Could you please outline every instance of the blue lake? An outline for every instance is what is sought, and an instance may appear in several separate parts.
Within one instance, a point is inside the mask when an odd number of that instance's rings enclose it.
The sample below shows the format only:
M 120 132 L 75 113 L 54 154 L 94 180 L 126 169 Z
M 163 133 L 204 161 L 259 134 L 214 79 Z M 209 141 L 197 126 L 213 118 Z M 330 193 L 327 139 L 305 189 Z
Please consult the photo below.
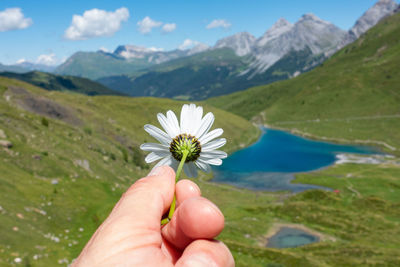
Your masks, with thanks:
M 288 248 L 300 246 L 312 243 L 319 242 L 319 237 L 308 233 L 302 230 L 294 228 L 284 227 L 274 235 L 268 239 L 267 247 L 278 248 Z
M 306 172 L 319 169 L 333 164 L 336 160 L 336 154 L 343 153 L 370 154 L 379 154 L 377 150 L 370 147 L 351 145 L 342 145 L 331 143 L 311 140 L 294 135 L 284 131 L 271 129 L 263 129 L 263 134 L 255 144 L 234 153 L 224 160 L 223 164 L 214 169 L 214 177 L 213 181 L 218 182 L 231 184 L 242 187 L 258 190 L 278 191 L 285 190 L 294 192 L 298 192 L 313 188 L 323 188 L 318 186 L 299 184 L 291 184 L 290 181 L 294 178 L 293 174 L 301 172 Z

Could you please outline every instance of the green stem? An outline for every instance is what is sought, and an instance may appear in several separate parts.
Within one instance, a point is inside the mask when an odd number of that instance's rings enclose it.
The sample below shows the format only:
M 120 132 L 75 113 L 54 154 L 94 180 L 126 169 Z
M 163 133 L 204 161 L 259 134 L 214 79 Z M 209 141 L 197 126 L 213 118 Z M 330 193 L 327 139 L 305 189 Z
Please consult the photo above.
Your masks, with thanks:
M 189 151 L 188 150 L 184 150 L 183 153 L 182 158 L 179 165 L 176 173 L 175 184 L 177 183 L 179 178 L 182 171 L 183 166 L 189 153 Z M 174 193 L 173 201 L 172 201 L 168 215 L 169 216 L 161 221 L 161 225 L 163 225 L 167 223 L 171 220 L 175 210 L 176 204 L 176 194 Z

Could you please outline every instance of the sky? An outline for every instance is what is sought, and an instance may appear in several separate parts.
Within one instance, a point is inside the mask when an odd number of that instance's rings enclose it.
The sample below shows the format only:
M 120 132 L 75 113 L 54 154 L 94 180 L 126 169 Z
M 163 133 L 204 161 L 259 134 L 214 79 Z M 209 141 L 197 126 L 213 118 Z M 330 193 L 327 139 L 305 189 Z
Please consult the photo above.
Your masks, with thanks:
M 378 0 L 340 0 L 332 1 L 310 0 L 204 0 L 200 1 L 190 0 L 143 0 L 139 1 L 133 0 L 72 0 L 68 1 L 52 0 L 0 0 L 0 64 L 10 64 L 25 61 L 50 65 L 60 64 L 77 51 L 95 51 L 100 50 L 113 51 L 119 45 L 136 45 L 165 51 L 179 48 L 183 49 L 195 44 L 202 43 L 212 46 L 219 39 L 245 30 L 258 38 L 281 17 L 294 24 L 303 14 L 312 13 L 324 20 L 328 21 L 345 30 L 350 29 L 361 15 Z

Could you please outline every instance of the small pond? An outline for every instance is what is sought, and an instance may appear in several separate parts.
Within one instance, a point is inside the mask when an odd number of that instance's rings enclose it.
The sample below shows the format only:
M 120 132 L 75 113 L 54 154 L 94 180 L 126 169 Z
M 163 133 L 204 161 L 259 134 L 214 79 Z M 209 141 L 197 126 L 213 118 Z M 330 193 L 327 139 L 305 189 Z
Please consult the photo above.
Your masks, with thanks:
M 282 227 L 277 233 L 268 239 L 267 247 L 278 248 L 290 248 L 304 245 L 312 243 L 319 242 L 320 241 L 319 237 L 311 234 L 299 229 L 295 228 L 286 227 Z
M 340 153 L 371 154 L 380 154 L 377 150 L 370 147 L 353 145 L 342 145 L 326 142 L 316 141 L 297 136 L 284 131 L 264 128 L 262 136 L 255 144 L 234 153 L 224 160 L 223 164 L 214 169 L 214 177 L 213 181 L 217 182 L 226 183 L 255 190 L 284 191 L 300 192 L 308 189 L 317 188 L 324 188 L 315 185 L 295 184 L 289 182 L 294 179 L 294 174 L 301 172 L 306 172 L 316 170 L 334 164 L 337 159 L 336 155 Z

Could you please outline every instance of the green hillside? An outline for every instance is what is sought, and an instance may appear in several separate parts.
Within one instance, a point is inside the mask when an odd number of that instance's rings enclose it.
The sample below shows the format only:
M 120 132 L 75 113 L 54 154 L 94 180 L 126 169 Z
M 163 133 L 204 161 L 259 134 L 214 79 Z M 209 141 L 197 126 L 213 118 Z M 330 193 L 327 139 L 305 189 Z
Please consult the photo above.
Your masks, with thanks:
M 101 84 L 85 78 L 76 77 L 72 76 L 66 76 L 56 75 L 48 73 L 36 71 L 35 71 L 22 74 L 10 72 L 0 72 L 0 76 L 21 80 L 40 87 L 50 91 L 69 91 L 93 96 L 94 95 L 124 95 L 124 94 L 110 89 Z
M 277 127 L 295 130 L 299 133 L 308 133 L 312 136 L 323 137 L 340 141 L 350 140 L 368 142 L 372 144 L 386 143 L 385 150 L 394 153 L 399 153 L 400 147 L 400 71 L 399 67 L 400 57 L 400 13 L 383 20 L 354 43 L 345 47 L 328 60 L 314 70 L 292 79 L 254 88 L 226 96 L 210 99 L 207 103 L 232 112 L 248 119 L 252 118 Z M 389 148 L 394 146 L 395 150 Z

